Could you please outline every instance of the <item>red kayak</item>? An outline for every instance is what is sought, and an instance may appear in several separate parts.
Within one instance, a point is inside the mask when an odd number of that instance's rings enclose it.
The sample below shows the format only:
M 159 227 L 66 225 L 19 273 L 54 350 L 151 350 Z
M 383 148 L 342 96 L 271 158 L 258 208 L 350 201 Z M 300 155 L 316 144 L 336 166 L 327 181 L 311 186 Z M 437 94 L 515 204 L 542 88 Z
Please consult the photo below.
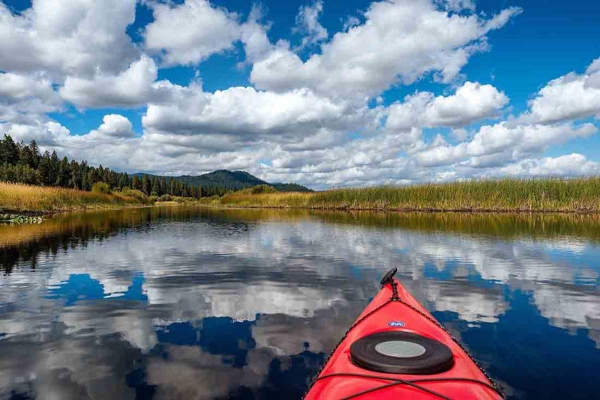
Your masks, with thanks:
M 464 400 L 496 400 L 505 398 L 497 386 L 467 352 L 449 333 L 394 277 L 397 269 L 393 268 L 382 280 L 383 288 L 358 318 L 332 353 L 320 373 L 313 382 L 306 396 L 305 400 L 322 399 L 405 399 L 418 400 L 441 399 Z

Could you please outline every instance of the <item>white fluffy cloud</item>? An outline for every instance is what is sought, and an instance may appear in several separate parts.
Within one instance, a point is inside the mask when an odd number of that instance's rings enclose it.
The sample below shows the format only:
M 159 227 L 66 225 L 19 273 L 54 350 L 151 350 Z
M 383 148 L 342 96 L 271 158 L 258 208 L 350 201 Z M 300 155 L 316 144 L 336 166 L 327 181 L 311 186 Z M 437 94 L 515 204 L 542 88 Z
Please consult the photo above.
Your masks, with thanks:
M 114 139 L 127 138 L 131 138 L 136 136 L 133 130 L 131 122 L 124 116 L 113 114 L 104 116 L 103 120 L 103 124 L 96 130 L 90 132 L 89 136 L 113 138 Z
M 456 12 L 464 10 L 475 11 L 476 7 L 474 0 L 437 0 L 436 2 L 446 9 L 450 11 L 456 11 Z
M 304 35 L 301 42 L 300 48 L 304 48 L 308 46 L 315 45 L 327 39 L 328 37 L 328 32 L 319 22 L 319 18 L 323 11 L 323 0 L 316 0 L 313 4 L 300 7 L 299 12 L 296 18 L 296 25 L 295 31 Z
M 327 95 L 376 95 L 398 82 L 411 83 L 428 73 L 437 73 L 441 82 L 450 82 L 457 76 L 472 54 L 486 49 L 486 35 L 491 30 L 500 28 L 513 16 L 519 13 L 520 9 L 510 8 L 487 20 L 474 15 L 451 14 L 438 8 L 428 0 L 402 1 L 394 0 L 385 2 L 374 2 L 365 14 L 366 22 L 345 32 L 337 33 L 330 42 L 322 45 L 322 54 L 314 54 L 305 63 L 283 43 L 273 49 L 267 57 L 254 64 L 251 75 L 252 82 L 260 88 L 281 92 L 300 87 L 307 87 Z
M 67 142 L 71 138 L 69 130 L 57 122 L 44 120 L 40 121 L 29 121 L 13 123 L 0 123 L 0 135 L 8 134 L 16 141 L 30 142 L 32 140 L 36 140 L 37 143 L 43 146 L 53 146 L 58 147 Z
M 300 132 L 303 136 L 323 125 L 329 126 L 344 125 L 345 120 L 351 119 L 350 108 L 343 102 L 316 95 L 307 89 L 300 89 L 281 94 L 256 90 L 250 87 L 234 87 L 213 93 L 204 92 L 199 84 L 186 87 L 173 85 L 166 85 L 172 94 L 160 104 L 149 104 L 147 113 L 143 120 L 144 126 L 148 129 L 187 135 L 207 133 L 238 135 L 247 137 L 273 134 L 283 136 Z
M 237 14 L 229 12 L 225 9 L 216 7 L 206 0 L 186 0 L 183 4 L 179 5 L 156 3 L 150 3 L 154 14 L 155 21 L 147 26 L 145 33 L 145 47 L 150 51 L 162 54 L 165 65 L 174 65 L 178 64 L 189 65 L 196 64 L 214 54 L 232 48 L 233 42 L 240 39 L 241 30 Z
M 260 21 L 264 18 L 264 10 L 258 3 L 254 4 L 246 21 L 242 23 L 239 15 L 217 6 L 206 0 L 187 0 L 181 4 L 177 5 L 171 3 L 165 4 L 154 2 L 148 3 L 153 9 L 155 20 L 145 28 L 144 34 L 146 50 L 153 54 L 160 55 L 165 66 L 184 65 L 193 66 L 209 58 L 211 55 L 233 50 L 236 42 L 241 42 L 245 50 L 246 62 L 251 63 L 263 58 L 274 47 L 267 36 L 268 26 L 262 25 Z
M 99 71 L 105 73 L 119 71 L 136 57 L 137 52 L 126 32 L 126 27 L 134 21 L 136 0 L 106 0 L 102 1 L 76 0 L 35 0 L 31 8 L 18 15 L 13 14 L 4 3 L 0 3 L 0 70 L 11 71 L 41 71 L 48 72 L 59 78 L 67 74 L 92 75 Z
M 253 6 L 247 21 L 241 26 L 241 34 L 240 39 L 242 42 L 245 50 L 246 62 L 249 63 L 253 63 L 265 57 L 274 48 L 267 35 L 268 26 L 264 26 L 260 22 L 264 17 L 264 11 L 256 2 Z
M 42 76 L 10 73 L 0 73 L 0 121 L 18 122 L 29 118 L 26 117 L 38 118 L 43 114 L 57 111 L 61 108 L 62 101 L 53 89 L 51 81 Z
M 144 55 L 137 61 L 131 64 L 128 69 L 116 75 L 98 75 L 88 79 L 75 77 L 67 77 L 64 86 L 59 90 L 62 98 L 80 107 L 92 107 L 96 108 L 109 107 L 136 107 L 144 104 L 151 100 L 152 86 L 158 75 L 157 66 L 152 59 Z
M 481 127 L 471 141 L 452 146 L 446 144 L 444 140 L 440 140 L 429 147 L 417 153 L 415 157 L 422 166 L 436 166 L 453 164 L 468 159 L 471 166 L 483 167 L 518 159 L 529 154 L 541 152 L 551 145 L 561 144 L 571 139 L 581 137 L 587 137 L 597 132 L 597 128 L 592 124 L 585 124 L 576 128 L 571 124 L 566 124 L 550 126 L 540 124 L 511 126 L 504 121 L 495 125 Z
M 36 79 L 30 76 L 11 73 L 0 73 L 0 98 L 18 101 L 30 98 L 45 98 L 55 96 L 50 81 L 42 78 Z
M 573 154 L 556 157 L 547 157 L 539 159 L 526 159 L 503 167 L 498 170 L 498 174 L 506 175 L 525 176 L 572 176 L 584 174 L 600 174 L 600 163 L 588 160 L 584 155 L 573 153 Z
M 307 0 L 299 10 L 295 25 L 287 32 L 301 43 L 297 47 L 287 40 L 270 41 L 268 14 L 258 5 L 245 17 L 203 0 L 185 0 L 179 4 L 153 0 L 143 3 L 151 8 L 156 19 L 139 32 L 144 42 L 134 45 L 126 30 L 135 18 L 134 0 L 74 1 L 35 0 L 32 7 L 16 15 L 0 2 L 0 134 L 8 133 L 18 140 L 36 140 L 45 148 L 57 150 L 61 154 L 126 171 L 178 174 L 196 174 L 220 168 L 242 169 L 271 181 L 295 181 L 318 188 L 447 180 L 476 176 L 517 175 L 569 175 L 597 173 L 597 161 L 578 154 L 548 158 L 544 151 L 573 139 L 589 137 L 597 131 L 597 123 L 584 120 L 600 113 L 600 58 L 592 63 L 583 74 L 571 73 L 547 83 L 537 94 L 525 113 L 503 120 L 501 116 L 511 110 L 507 94 L 492 85 L 470 81 L 460 73 L 473 54 L 488 50 L 488 33 L 503 26 L 521 10 L 509 7 L 496 15 L 476 14 L 473 0 L 374 1 L 360 19 L 348 16 L 349 23 L 342 31 L 330 34 L 319 21 L 326 4 L 320 0 Z M 212 92 L 204 90 L 199 76 L 186 86 L 158 79 L 161 66 L 185 65 L 194 67 L 212 55 L 236 49 L 240 43 L 245 51 L 235 53 L 240 68 L 249 67 L 251 85 L 225 88 Z M 72 104 L 80 111 L 89 108 L 107 109 L 101 126 L 84 135 L 74 135 L 47 114 L 67 110 Z M 421 80 L 435 80 L 444 96 L 418 90 L 401 101 L 389 103 L 395 85 L 413 84 Z M 134 132 L 131 121 L 119 113 L 119 108 L 141 108 L 143 132 Z
M 527 117 L 535 121 L 543 123 L 553 122 L 570 119 L 583 118 L 595 116 L 600 116 L 600 57 L 590 65 L 584 74 L 578 75 L 575 73 L 571 73 L 549 82 L 546 86 L 542 88 L 534 99 L 530 102 L 531 112 Z
M 406 97 L 404 103 L 395 103 L 390 107 L 387 127 L 392 130 L 407 129 L 414 127 L 440 127 L 444 126 L 455 127 L 461 127 L 483 118 L 495 116 L 509 101 L 507 96 L 491 85 L 482 85 L 478 83 L 467 82 L 456 90 L 456 94 L 446 97 L 442 96 L 436 97 L 431 93 L 421 92 Z

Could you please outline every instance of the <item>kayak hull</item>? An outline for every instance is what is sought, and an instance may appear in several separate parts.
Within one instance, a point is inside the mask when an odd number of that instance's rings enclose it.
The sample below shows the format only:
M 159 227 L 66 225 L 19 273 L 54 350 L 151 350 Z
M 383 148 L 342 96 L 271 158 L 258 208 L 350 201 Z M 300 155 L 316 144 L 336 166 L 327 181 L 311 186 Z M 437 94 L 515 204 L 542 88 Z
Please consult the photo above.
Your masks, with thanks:
M 466 400 L 494 400 L 504 398 L 485 373 L 468 354 L 434 318 L 397 280 L 391 278 L 359 317 L 333 352 L 308 392 L 304 399 L 343 399 L 347 398 L 368 399 L 402 399 L 423 400 L 444 398 Z M 352 345 L 361 339 L 382 332 L 406 332 L 439 342 L 446 346 L 452 354 L 453 364 L 443 372 L 433 373 L 405 374 L 378 372 L 364 368 L 358 365 L 351 352 Z

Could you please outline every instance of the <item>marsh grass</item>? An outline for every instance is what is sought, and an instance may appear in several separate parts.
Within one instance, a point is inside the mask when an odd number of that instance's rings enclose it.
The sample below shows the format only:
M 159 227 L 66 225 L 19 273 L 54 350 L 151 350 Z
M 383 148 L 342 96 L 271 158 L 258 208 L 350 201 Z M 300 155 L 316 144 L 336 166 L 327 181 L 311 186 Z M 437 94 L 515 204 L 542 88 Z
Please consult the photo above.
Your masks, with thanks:
M 295 192 L 275 193 L 268 193 L 254 194 L 246 192 L 234 192 L 224 196 L 219 200 L 211 204 L 227 206 L 257 208 L 310 208 L 310 202 L 315 193 L 299 193 Z
M 45 213 L 49 212 L 70 211 L 92 209 L 110 208 L 141 205 L 148 204 L 148 200 L 132 196 L 128 196 L 120 193 L 103 193 L 91 192 L 53 187 L 42 187 L 19 184 L 3 183 L 0 182 L 0 210 L 29 213 L 34 212 Z
M 390 186 L 352 189 L 337 189 L 313 193 L 279 192 L 254 188 L 228 194 L 222 197 L 205 198 L 193 202 L 197 204 L 218 207 L 261 208 L 284 208 L 338 210 L 441 211 L 489 212 L 600 212 L 600 177 L 567 179 L 506 179 L 460 182 L 441 184 L 427 184 L 397 187 Z M 17 184 L 0 183 L 0 210 L 19 212 L 51 212 L 123 207 L 151 204 L 152 200 L 138 191 L 101 193 L 51 187 L 42 187 Z M 180 199 L 168 199 L 180 203 Z
M 590 178 L 558 179 L 503 179 L 479 181 L 470 181 L 441 184 L 427 184 L 398 187 L 382 187 L 351 189 L 338 189 L 312 193 L 268 193 L 255 195 L 245 192 L 230 193 L 220 200 L 220 205 L 234 207 L 310 208 L 315 209 L 358 210 L 452 211 L 487 212 L 531 211 L 580 212 L 600 212 L 600 176 Z

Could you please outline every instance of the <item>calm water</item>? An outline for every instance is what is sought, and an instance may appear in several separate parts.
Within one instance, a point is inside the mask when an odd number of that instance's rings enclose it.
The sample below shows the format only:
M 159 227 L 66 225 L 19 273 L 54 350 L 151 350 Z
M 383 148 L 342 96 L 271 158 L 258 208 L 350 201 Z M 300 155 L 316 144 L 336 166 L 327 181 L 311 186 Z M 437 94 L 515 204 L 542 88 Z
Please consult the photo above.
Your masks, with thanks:
M 246 211 L 218 211 L 178 208 L 93 213 L 58 217 L 34 226 L 0 226 L 0 399 L 300 399 L 311 376 L 318 370 L 327 354 L 376 292 L 379 277 L 392 266 L 399 267 L 401 280 L 469 349 L 514 399 L 598 399 L 600 395 L 600 218 L 587 216 L 543 216 L 405 215 Z

